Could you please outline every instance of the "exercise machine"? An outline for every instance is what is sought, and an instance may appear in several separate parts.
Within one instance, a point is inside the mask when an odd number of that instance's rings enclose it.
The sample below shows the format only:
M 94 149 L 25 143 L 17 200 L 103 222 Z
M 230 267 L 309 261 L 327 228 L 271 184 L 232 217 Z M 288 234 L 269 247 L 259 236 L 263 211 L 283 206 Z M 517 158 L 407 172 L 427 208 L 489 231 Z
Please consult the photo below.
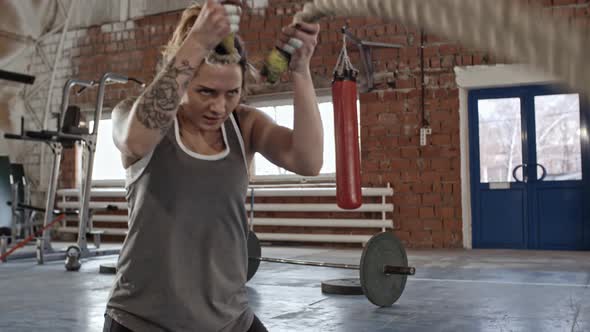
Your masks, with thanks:
M 24 131 L 24 120 L 21 121 L 21 131 L 19 135 L 5 134 L 5 138 L 10 139 L 42 142 L 48 144 L 53 153 L 52 171 L 49 179 L 45 209 L 35 208 L 31 210 L 45 212 L 41 237 L 37 237 L 36 254 L 38 264 L 42 264 L 47 260 L 58 260 L 66 258 L 66 268 L 70 270 L 78 270 L 80 266 L 80 259 L 89 257 L 118 254 L 118 250 L 102 250 L 97 247 L 92 250 L 88 247 L 87 238 L 89 226 L 91 222 L 91 212 L 89 207 L 92 179 L 93 165 L 99 125 L 102 114 L 106 85 L 111 84 L 125 84 L 131 81 L 144 85 L 139 80 L 114 73 L 105 73 L 99 82 L 74 79 L 68 80 L 64 86 L 63 90 L 61 110 L 57 117 L 57 131 L 44 130 L 38 131 Z M 83 167 L 82 176 L 80 209 L 76 211 L 60 211 L 54 210 L 62 154 L 64 147 L 71 147 L 80 142 L 84 147 L 87 160 Z M 78 237 L 76 245 L 70 246 L 64 251 L 57 251 L 52 248 L 48 228 L 55 223 L 54 213 L 60 214 L 65 212 L 70 215 L 78 215 Z M 92 132 L 87 128 L 80 126 L 80 108 L 69 105 L 69 99 L 72 89 L 79 86 L 83 87 L 78 93 L 88 88 L 99 87 L 94 115 Z M 99 231 L 91 234 L 100 237 Z M 106 208 L 110 211 L 114 208 Z

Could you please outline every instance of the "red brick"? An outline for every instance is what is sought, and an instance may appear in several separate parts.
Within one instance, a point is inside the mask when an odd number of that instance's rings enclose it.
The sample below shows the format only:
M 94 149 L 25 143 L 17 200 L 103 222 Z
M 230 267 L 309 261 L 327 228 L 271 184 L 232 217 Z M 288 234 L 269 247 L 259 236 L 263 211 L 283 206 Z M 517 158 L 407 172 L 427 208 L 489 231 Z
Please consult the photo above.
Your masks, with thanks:
M 419 176 L 419 174 L 418 170 L 414 169 L 407 169 L 401 171 L 401 180 L 404 181 L 413 181 L 411 182 L 418 180 Z
M 435 145 L 450 145 L 452 141 L 451 140 L 451 135 L 447 134 L 433 134 L 431 140 L 432 144 Z
M 366 171 L 375 171 L 379 170 L 379 165 L 377 161 L 363 161 L 363 169 Z
M 433 170 L 444 171 L 450 169 L 450 164 L 451 166 L 450 159 L 436 158 L 438 159 L 435 159 L 431 160 L 431 166 Z
M 444 247 L 451 248 L 460 246 L 461 242 L 461 237 L 460 233 L 454 233 L 449 231 L 445 231 L 444 233 L 443 231 L 443 243 Z
M 456 45 L 450 44 L 445 44 L 440 46 L 439 47 L 439 51 L 441 56 L 453 55 L 457 53 L 458 51 Z
M 420 217 L 423 218 L 430 218 L 435 217 L 434 208 L 432 207 L 421 207 L 420 210 Z
M 437 46 L 428 46 L 424 48 L 423 55 L 426 57 L 431 57 L 439 54 L 439 47 Z
M 450 56 L 443 56 L 441 62 L 441 67 L 445 68 L 449 68 L 454 66 L 455 64 L 454 57 Z
M 433 231 L 431 236 L 432 238 L 432 244 L 434 248 L 443 248 L 444 246 L 444 236 L 442 232 L 438 231 Z
M 441 180 L 441 176 L 439 171 L 424 171 L 426 172 L 422 172 L 419 177 L 420 181 L 428 181 L 437 182 Z
M 415 232 L 411 232 L 411 238 L 413 242 L 415 242 L 416 247 L 431 247 L 432 243 L 432 233 L 429 231 L 413 231 Z
M 424 230 L 436 231 L 438 234 L 438 231 L 442 231 L 443 229 L 443 224 L 442 220 L 436 219 L 423 220 Z
M 401 240 L 404 245 L 404 246 L 408 246 L 409 242 L 410 244 L 411 236 L 409 231 L 405 231 L 399 230 L 400 231 L 395 231 L 395 234 L 397 238 Z
M 412 188 L 413 192 L 418 193 L 431 193 L 433 192 L 433 188 L 432 184 L 414 183 L 413 185 L 412 183 Z
M 412 207 L 402 206 L 400 207 L 400 211 L 399 213 L 400 217 L 410 218 L 413 217 L 419 217 L 420 215 L 420 211 L 418 208 Z
M 426 194 L 422 194 L 422 204 L 425 205 L 436 205 L 441 203 L 442 201 L 441 194 L 439 193 L 424 193 Z
M 417 148 L 402 148 L 401 150 L 401 154 L 402 158 L 418 158 L 419 156 L 419 149 Z
M 397 159 L 395 160 L 391 160 L 391 165 L 392 169 L 396 169 L 401 170 L 410 168 L 411 163 L 410 162 L 409 160 L 401 159 Z
M 458 231 L 462 231 L 462 224 L 460 220 L 454 219 L 444 219 L 443 222 L 443 226 L 446 231 L 453 231 L 457 232 Z
M 412 206 L 419 205 L 421 201 L 420 195 L 416 194 L 395 194 L 393 197 L 393 201 L 395 205 Z
M 441 217 L 447 218 L 455 216 L 454 215 L 454 208 L 450 207 L 437 207 L 436 210 L 436 216 Z
M 386 132 L 387 134 L 387 129 L 383 127 L 377 126 L 369 129 L 369 136 L 373 136 L 380 137 L 385 136 Z

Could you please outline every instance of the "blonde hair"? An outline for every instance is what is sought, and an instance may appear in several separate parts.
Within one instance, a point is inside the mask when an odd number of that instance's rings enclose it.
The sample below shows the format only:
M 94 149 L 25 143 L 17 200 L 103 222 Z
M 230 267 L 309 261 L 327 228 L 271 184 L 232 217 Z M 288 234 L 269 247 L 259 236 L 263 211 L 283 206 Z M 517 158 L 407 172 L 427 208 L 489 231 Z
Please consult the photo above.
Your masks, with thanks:
M 163 63 L 168 63 L 172 59 L 179 49 L 186 38 L 190 30 L 196 21 L 201 11 L 202 7 L 202 3 L 195 2 L 186 9 L 184 10 L 171 38 L 168 43 L 163 49 L 162 56 L 163 54 Z
M 195 23 L 200 13 L 203 6 L 202 1 L 196 1 L 184 10 L 171 38 L 166 46 L 164 46 L 162 53 L 162 68 L 170 62 L 174 57 L 178 50 L 187 38 L 188 34 Z M 243 94 L 245 94 L 246 87 L 247 75 L 255 75 L 251 70 L 251 66 L 247 60 L 247 56 L 244 44 L 240 37 L 236 33 L 235 38 L 234 45 L 237 52 L 236 56 L 227 54 L 227 52 L 223 46 L 219 45 L 215 48 L 205 60 L 207 63 L 224 64 L 232 63 L 240 65 L 243 76 Z

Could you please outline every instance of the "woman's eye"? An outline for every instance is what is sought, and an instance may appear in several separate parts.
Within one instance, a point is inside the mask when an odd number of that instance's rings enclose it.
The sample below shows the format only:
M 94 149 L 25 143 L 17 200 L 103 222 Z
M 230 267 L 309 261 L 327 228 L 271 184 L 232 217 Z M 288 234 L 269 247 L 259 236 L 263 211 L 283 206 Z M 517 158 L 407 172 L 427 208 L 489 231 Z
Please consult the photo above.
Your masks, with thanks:
M 213 91 L 209 90 L 198 90 L 198 93 L 206 96 L 209 96 L 213 94 Z

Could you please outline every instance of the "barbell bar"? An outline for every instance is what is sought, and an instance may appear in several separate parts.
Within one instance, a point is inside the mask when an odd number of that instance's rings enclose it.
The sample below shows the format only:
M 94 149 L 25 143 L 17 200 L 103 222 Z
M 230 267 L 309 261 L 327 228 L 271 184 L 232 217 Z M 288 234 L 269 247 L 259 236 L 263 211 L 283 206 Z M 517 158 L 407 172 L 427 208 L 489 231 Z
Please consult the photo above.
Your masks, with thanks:
M 263 262 L 277 263 L 309 266 L 324 267 L 343 269 L 356 270 L 360 270 L 360 265 L 319 262 L 313 261 L 299 260 L 278 258 L 264 257 L 249 257 L 249 260 L 257 260 Z M 415 267 L 383 265 L 383 273 L 389 275 L 415 275 Z

